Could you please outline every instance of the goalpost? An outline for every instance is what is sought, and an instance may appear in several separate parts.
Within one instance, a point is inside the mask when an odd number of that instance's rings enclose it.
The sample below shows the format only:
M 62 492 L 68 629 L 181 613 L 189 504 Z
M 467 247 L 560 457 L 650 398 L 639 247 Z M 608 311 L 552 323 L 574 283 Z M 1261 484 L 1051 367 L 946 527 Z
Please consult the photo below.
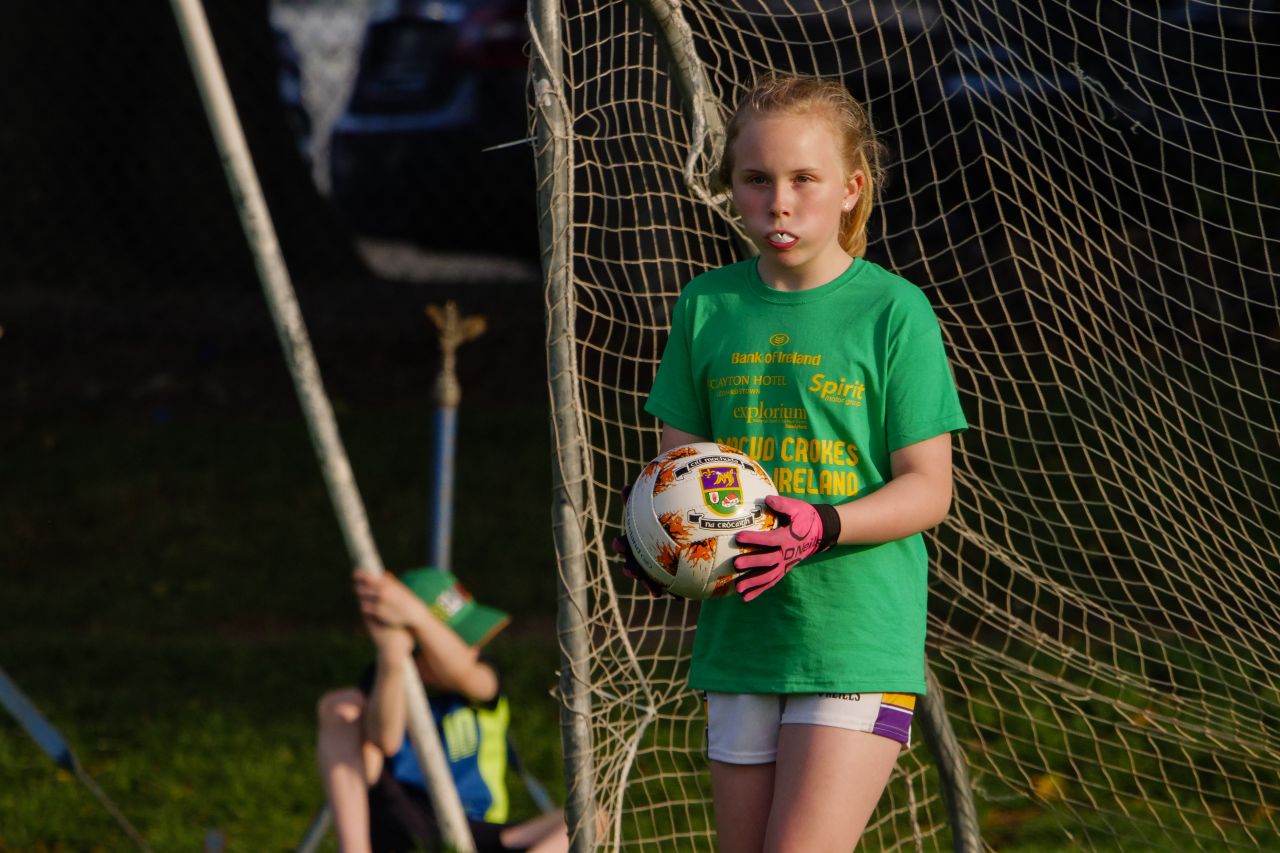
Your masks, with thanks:
M 620 522 L 619 490 L 657 450 L 657 425 L 642 409 L 680 287 L 697 273 L 738 259 L 743 249 L 727 204 L 708 185 L 726 110 L 757 75 L 776 69 L 840 78 L 866 102 L 893 151 L 891 177 L 873 221 L 869 257 L 920 285 L 936 306 L 972 429 L 958 440 L 953 515 L 931 538 L 929 658 L 970 793 L 988 846 L 1069 844 L 1083 849 L 1255 849 L 1280 846 L 1280 496 L 1277 492 L 1280 312 L 1275 273 L 1280 253 L 1280 116 L 1267 95 L 1276 82 L 1278 5 L 1268 0 L 1069 3 L 1065 0 L 979 0 L 973 3 L 810 0 L 535 0 L 531 5 L 531 86 L 539 168 L 556 477 L 565 757 L 574 848 L 714 850 L 700 700 L 684 684 L 695 606 L 635 593 L 606 549 Z M 936 758 L 919 740 L 903 757 L 863 842 L 867 849 L 943 850 L 977 841 L 949 815 Z
M 337 425 L 283 257 L 201 0 L 170 0 L 172 8 L 245 234 L 252 252 L 262 286 L 345 543 L 353 565 L 378 574 L 384 570 Z M 432 719 L 425 690 L 411 655 L 404 658 L 406 715 L 410 743 L 427 780 L 427 792 L 445 844 L 458 853 L 472 853 L 476 849 L 467 818 L 449 770 L 447 758 Z M 303 843 L 312 844 L 326 821 L 316 820 Z

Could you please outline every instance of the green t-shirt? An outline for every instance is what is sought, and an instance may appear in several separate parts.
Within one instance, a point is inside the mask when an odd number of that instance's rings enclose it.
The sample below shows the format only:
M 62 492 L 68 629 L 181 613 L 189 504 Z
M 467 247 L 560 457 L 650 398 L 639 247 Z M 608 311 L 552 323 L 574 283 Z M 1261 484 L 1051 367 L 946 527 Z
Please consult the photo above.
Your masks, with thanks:
M 873 492 L 891 478 L 890 453 L 902 447 L 966 426 L 934 313 L 926 296 L 915 286 L 871 262 L 857 258 L 840 277 L 818 288 L 791 292 L 768 288 L 752 259 L 700 275 L 687 286 L 674 307 L 671 331 L 645 410 L 672 427 L 742 449 L 769 471 L 780 494 L 814 503 L 841 503 Z M 749 605 L 736 594 L 701 603 L 689 684 L 701 690 L 747 693 L 886 692 L 924 693 L 927 557 L 922 535 L 877 545 L 838 546 L 801 564 Z

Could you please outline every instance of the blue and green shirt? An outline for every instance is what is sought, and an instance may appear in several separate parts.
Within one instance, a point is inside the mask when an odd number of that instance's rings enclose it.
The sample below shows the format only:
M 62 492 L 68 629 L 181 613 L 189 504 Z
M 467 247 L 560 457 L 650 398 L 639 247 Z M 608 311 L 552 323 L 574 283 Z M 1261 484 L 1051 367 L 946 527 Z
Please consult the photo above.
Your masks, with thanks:
M 508 731 L 510 714 L 508 698 L 501 691 L 491 702 L 475 703 L 456 693 L 428 694 L 428 703 L 464 810 L 469 818 L 490 823 L 506 823 L 510 811 L 506 779 L 508 752 Z M 426 781 L 407 734 L 399 750 L 389 758 L 385 769 L 398 781 L 425 791 Z M 363 681 L 366 692 L 372 687 L 372 668 Z

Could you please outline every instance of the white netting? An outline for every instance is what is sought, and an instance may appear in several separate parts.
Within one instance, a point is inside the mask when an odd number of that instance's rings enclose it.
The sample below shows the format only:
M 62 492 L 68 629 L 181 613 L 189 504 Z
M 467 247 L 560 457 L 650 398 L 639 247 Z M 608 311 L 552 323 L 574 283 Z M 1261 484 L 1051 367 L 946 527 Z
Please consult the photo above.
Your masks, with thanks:
M 740 0 L 680 5 L 710 101 L 729 106 L 754 77 L 773 68 L 838 77 L 867 102 L 893 153 L 891 177 L 873 224 L 869 256 L 920 285 L 936 305 L 972 428 L 958 440 L 954 513 L 933 537 L 929 656 L 968 762 L 986 843 L 1002 849 L 1036 843 L 1097 849 L 1280 848 L 1280 679 L 1280 591 L 1277 411 L 1280 117 L 1270 97 L 1280 65 L 1280 3 L 1083 3 L 1017 0 L 966 3 Z M 592 744 L 596 796 L 611 820 L 601 844 L 626 848 L 712 849 L 700 701 L 683 684 L 694 619 L 692 606 L 636 595 L 605 554 L 620 521 L 619 490 L 657 450 L 656 422 L 642 411 L 678 291 L 692 275 L 740 257 L 731 225 L 704 185 L 711 166 L 693 98 L 671 60 L 681 47 L 637 1 L 564 4 L 561 92 L 571 121 L 571 256 L 574 308 L 566 350 L 576 358 L 575 391 L 590 450 L 585 523 Z M 904 758 L 867 836 L 866 849 L 945 849 L 951 842 L 932 759 L 919 743 Z

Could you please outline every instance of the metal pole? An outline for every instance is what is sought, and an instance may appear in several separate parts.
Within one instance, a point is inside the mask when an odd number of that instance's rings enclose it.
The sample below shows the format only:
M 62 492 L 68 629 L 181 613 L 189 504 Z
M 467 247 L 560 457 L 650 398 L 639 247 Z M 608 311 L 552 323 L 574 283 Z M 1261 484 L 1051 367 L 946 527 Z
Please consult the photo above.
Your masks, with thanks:
M 354 564 L 372 572 L 384 571 L 345 451 L 340 440 L 332 408 L 322 386 L 320 374 L 243 131 L 200 0 L 170 0 L 216 142 L 235 203 L 249 243 L 346 545 Z M 474 853 L 474 842 L 439 739 L 427 708 L 424 689 L 412 656 L 404 660 L 410 738 L 425 775 L 444 841 L 461 853 Z
M 955 735 L 945 710 L 943 692 L 930 667 L 926 665 L 926 692 L 917 708 L 924 740 L 937 766 L 940 782 L 947 805 L 953 837 L 953 849 L 958 853 L 979 853 L 983 850 L 979 824 L 964 753 Z
M 429 543 L 427 559 L 428 565 L 447 570 L 451 567 L 451 537 L 453 525 L 454 481 L 454 461 L 456 449 L 457 407 L 437 406 L 434 419 L 433 474 L 433 484 L 428 523 Z
M 725 137 L 725 128 L 720 112 L 720 104 L 714 96 L 703 65 L 696 52 L 693 33 L 682 13 L 679 2 L 672 0 L 643 0 L 637 4 L 654 25 L 659 42 L 664 46 L 671 66 L 670 71 L 684 98 L 692 130 L 693 151 L 686 167 L 686 178 L 693 184 L 693 161 L 698 156 L 704 157 L 707 162 L 716 162 Z
M 150 853 L 151 849 L 143 837 L 87 773 L 61 735 L 44 717 L 22 690 L 0 668 L 0 705 L 7 709 L 47 756 L 59 767 L 72 772 L 115 820 L 120 827 L 144 853 Z
M 597 818 L 591 723 L 591 661 L 587 627 L 590 609 L 586 554 L 586 447 L 572 337 L 575 304 L 570 252 L 572 237 L 570 213 L 572 153 L 561 66 L 562 52 L 559 0 L 531 0 L 529 10 L 533 51 L 531 69 L 534 96 L 541 251 L 547 309 L 548 377 L 551 394 L 553 442 L 553 529 L 559 568 L 558 634 L 561 652 L 561 730 L 567 788 L 566 817 L 574 853 L 589 853 L 597 848 Z
M 325 836 L 332 824 L 332 813 L 327 802 L 319 811 L 313 819 L 305 834 L 303 839 L 293 853 L 315 853 L 319 848 Z
M 451 536 L 453 527 L 454 483 L 457 413 L 461 397 L 461 387 L 456 375 L 456 353 L 461 344 L 479 337 L 487 327 L 484 316 L 461 317 L 455 302 L 449 301 L 442 307 L 433 305 L 425 307 L 424 312 L 437 328 L 442 359 L 435 386 L 436 411 L 434 423 L 433 468 L 433 488 L 428 523 L 428 565 L 449 570 L 451 561 Z
M 726 134 L 719 101 L 715 96 L 695 47 L 693 31 L 686 20 L 679 0 L 633 0 L 654 28 L 654 33 L 668 60 L 668 71 L 680 91 L 689 125 L 690 145 L 684 166 L 685 186 L 696 198 L 719 212 L 733 232 L 737 245 L 746 257 L 756 256 L 758 250 L 733 212 L 731 203 L 724 193 L 714 194 L 700 168 L 718 161 Z

